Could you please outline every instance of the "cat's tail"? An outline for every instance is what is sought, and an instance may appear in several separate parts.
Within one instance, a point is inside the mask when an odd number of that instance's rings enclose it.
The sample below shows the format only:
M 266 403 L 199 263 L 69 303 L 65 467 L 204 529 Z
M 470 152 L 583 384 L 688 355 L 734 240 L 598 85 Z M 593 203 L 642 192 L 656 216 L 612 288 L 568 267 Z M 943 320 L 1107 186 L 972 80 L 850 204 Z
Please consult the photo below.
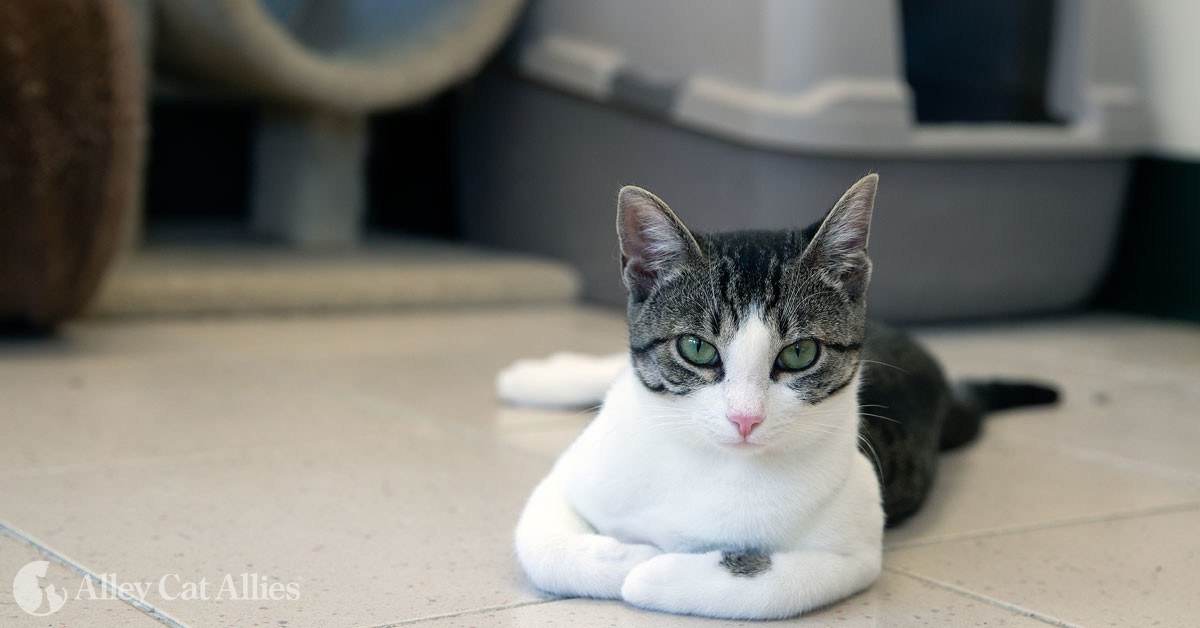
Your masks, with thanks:
M 496 377 L 496 392 L 503 402 L 515 405 L 554 408 L 584 408 L 599 404 L 620 371 L 628 365 L 628 354 L 601 356 L 565 352 L 554 354 L 546 358 L 520 360 L 503 369 Z
M 978 433 L 985 415 L 995 412 L 1029 406 L 1051 405 L 1059 401 L 1059 393 L 1053 386 L 1041 383 L 994 380 L 964 380 L 954 383 L 954 403 L 943 425 L 941 440 L 941 449 L 950 449 L 971 441 Z

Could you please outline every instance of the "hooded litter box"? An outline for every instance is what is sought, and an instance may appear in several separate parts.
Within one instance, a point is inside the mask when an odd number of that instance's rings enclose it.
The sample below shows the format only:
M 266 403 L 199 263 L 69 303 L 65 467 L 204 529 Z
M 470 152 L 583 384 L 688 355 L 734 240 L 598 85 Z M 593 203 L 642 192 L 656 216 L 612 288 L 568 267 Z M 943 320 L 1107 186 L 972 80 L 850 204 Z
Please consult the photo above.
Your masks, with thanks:
M 586 295 L 598 301 L 622 302 L 614 225 L 616 192 L 621 184 L 640 184 L 663 197 L 694 230 L 800 227 L 819 219 L 850 183 L 867 172 L 879 172 L 881 181 L 870 246 L 875 268 L 870 300 L 875 317 L 909 321 L 1053 311 L 1080 305 L 1101 279 L 1112 249 L 1130 158 L 1144 140 L 1143 108 L 1129 65 L 1122 4 L 1032 0 L 989 2 L 769 1 L 595 0 L 534 2 L 510 53 L 509 67 L 486 74 L 466 97 L 462 113 L 460 218 L 469 238 L 558 257 L 582 269 Z

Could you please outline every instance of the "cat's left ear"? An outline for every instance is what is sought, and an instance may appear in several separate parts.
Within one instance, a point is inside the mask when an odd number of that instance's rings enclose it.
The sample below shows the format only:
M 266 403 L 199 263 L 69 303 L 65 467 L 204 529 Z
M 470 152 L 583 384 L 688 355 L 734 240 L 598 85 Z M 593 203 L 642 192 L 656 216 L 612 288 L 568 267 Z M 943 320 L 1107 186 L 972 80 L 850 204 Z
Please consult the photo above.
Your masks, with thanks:
M 873 173 L 864 177 L 851 186 L 828 213 L 803 255 L 803 262 L 823 269 L 832 274 L 851 297 L 857 299 L 865 293 L 871 275 L 871 264 L 867 254 L 867 247 L 874 202 L 878 183 L 878 175 Z

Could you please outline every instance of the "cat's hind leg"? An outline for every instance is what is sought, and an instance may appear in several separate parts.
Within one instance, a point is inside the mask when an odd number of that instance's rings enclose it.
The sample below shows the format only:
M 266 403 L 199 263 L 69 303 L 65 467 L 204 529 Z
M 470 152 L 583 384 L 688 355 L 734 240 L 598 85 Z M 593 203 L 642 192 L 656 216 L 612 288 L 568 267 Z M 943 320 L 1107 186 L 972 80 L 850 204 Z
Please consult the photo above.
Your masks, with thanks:
M 659 554 L 659 550 L 651 545 L 628 544 L 611 537 L 598 534 L 578 515 L 565 498 L 562 485 L 553 471 L 533 492 L 518 522 L 515 538 L 518 559 L 534 586 L 549 593 L 569 597 L 620 598 L 623 581 L 634 567 Z
M 599 404 L 610 386 L 622 369 L 628 365 L 629 359 L 627 353 L 601 356 L 564 352 L 554 354 L 546 358 L 520 360 L 502 370 L 496 377 L 496 388 L 498 396 L 509 404 L 546 407 L 581 408 Z

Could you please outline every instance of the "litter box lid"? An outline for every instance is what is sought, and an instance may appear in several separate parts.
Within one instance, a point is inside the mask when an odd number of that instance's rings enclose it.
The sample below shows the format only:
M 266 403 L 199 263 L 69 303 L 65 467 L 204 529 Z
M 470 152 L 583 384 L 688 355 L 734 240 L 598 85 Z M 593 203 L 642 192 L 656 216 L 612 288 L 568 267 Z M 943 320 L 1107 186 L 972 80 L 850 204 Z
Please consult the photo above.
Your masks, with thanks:
M 1045 90 L 1046 105 L 1063 123 L 917 123 L 913 92 L 905 78 L 899 3 L 874 0 L 721 0 L 696 4 L 690 0 L 590 0 L 586 2 L 534 1 L 513 50 L 517 70 L 523 77 L 597 101 L 630 108 L 678 125 L 760 147 L 819 154 L 944 156 L 967 155 L 1023 158 L 1068 155 L 1119 155 L 1138 151 L 1146 140 L 1146 116 L 1141 94 L 1134 81 L 1125 3 L 1058 2 L 1051 35 Z

